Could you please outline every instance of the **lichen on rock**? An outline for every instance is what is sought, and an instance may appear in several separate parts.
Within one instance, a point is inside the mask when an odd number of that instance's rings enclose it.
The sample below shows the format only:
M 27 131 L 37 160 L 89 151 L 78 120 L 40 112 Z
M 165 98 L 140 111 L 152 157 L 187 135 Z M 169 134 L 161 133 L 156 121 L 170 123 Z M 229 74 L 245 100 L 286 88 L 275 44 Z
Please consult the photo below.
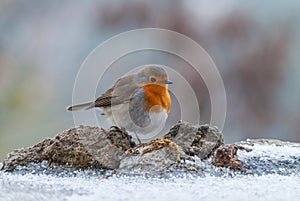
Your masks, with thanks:
M 120 163 L 120 168 L 119 166 L 118 172 L 124 172 L 129 173 L 127 172 L 136 173 L 148 173 L 161 172 L 170 170 L 174 170 L 181 167 L 185 167 L 180 162 L 187 160 L 193 160 L 183 152 L 181 147 L 169 139 L 155 139 L 148 143 L 144 143 L 137 146 L 127 151 Z

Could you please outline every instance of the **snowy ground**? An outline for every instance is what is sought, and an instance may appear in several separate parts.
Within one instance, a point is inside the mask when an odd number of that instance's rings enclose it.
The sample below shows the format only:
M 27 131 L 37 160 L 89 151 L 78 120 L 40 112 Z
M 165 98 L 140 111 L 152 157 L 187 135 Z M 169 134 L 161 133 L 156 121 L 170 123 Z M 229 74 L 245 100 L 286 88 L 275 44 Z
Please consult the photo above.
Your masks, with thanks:
M 255 149 L 253 152 L 239 152 L 238 157 L 244 161 L 251 170 L 246 173 L 234 173 L 227 169 L 221 169 L 212 167 L 208 163 L 196 162 L 200 166 L 206 170 L 201 173 L 181 173 L 161 175 L 155 177 L 143 176 L 126 176 L 114 175 L 107 178 L 103 171 L 68 171 L 56 169 L 54 170 L 48 170 L 46 164 L 35 166 L 25 169 L 20 168 L 13 173 L 0 172 L 0 201 L 14 201 L 43 200 L 76 201 L 86 200 L 90 201 L 117 200 L 127 201 L 170 200 L 174 201 L 179 200 L 239 200 L 257 200 L 270 201 L 293 200 L 298 201 L 300 197 L 300 150 L 299 145 L 291 145 L 284 146 L 257 144 L 248 147 Z
M 6 201 L 53 200 L 79 201 L 86 200 L 90 201 L 115 200 L 141 201 L 158 200 L 219 200 L 262 200 L 266 201 L 293 200 L 298 201 L 300 197 L 300 177 L 295 175 L 293 176 L 269 175 L 259 176 L 238 176 L 233 178 L 227 177 L 218 177 L 212 176 L 160 179 L 140 177 L 113 177 L 106 179 L 102 179 L 98 177 L 87 178 L 81 177 L 61 177 L 42 175 L 34 175 L 30 174 L 22 175 L 3 174 L 1 178 L 0 200 Z

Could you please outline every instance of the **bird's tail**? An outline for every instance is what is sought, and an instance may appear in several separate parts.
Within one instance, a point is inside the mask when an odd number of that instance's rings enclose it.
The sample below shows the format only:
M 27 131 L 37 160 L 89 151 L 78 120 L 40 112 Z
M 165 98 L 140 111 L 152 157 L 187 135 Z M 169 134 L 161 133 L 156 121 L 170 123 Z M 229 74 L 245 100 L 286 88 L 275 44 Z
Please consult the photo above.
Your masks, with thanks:
M 69 111 L 74 111 L 82 109 L 87 109 L 85 110 L 93 108 L 95 105 L 95 103 L 93 102 L 87 102 L 89 103 L 85 103 L 76 105 L 68 106 L 67 109 Z

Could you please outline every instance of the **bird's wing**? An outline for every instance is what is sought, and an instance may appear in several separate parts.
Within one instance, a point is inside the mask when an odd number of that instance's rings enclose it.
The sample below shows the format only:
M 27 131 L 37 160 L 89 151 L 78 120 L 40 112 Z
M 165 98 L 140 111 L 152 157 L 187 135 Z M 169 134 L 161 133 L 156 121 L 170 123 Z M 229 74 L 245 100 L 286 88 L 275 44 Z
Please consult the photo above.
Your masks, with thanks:
M 138 85 L 132 83 L 134 78 L 131 76 L 127 76 L 122 78 L 121 78 L 117 81 L 113 87 L 108 90 L 95 100 L 94 106 L 92 107 L 107 107 L 109 106 L 121 104 L 129 102 L 131 97 L 135 91 L 135 90 L 139 88 Z
M 111 106 L 111 102 L 112 96 L 113 88 L 112 88 L 108 90 L 103 94 L 95 100 L 93 108 L 94 107 L 102 107 Z

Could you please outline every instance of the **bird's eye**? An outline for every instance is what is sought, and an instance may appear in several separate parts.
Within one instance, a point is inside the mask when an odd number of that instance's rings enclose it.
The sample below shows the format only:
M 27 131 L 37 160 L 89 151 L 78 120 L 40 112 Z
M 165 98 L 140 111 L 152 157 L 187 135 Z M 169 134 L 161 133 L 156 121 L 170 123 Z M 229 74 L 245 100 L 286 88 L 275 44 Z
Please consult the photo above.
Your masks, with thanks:
M 152 82 L 156 82 L 156 79 L 153 77 L 151 77 L 150 80 Z

